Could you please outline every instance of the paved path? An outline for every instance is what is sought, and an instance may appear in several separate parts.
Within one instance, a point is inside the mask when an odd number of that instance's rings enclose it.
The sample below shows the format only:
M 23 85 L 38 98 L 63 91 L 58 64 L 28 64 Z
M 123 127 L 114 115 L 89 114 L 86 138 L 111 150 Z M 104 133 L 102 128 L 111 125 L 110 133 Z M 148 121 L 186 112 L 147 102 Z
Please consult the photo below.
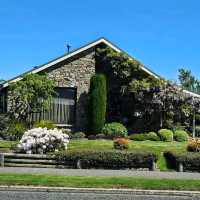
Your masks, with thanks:
M 83 193 L 75 192 L 77 193 L 63 192 L 37 192 L 17 191 L 0 191 L 0 199 L 5 200 L 48 200 L 77 200 L 196 200 L 200 198 L 198 197 L 184 196 L 156 195 L 145 195 L 125 194 L 110 194 L 102 193 L 104 194 L 94 193 Z
M 123 170 L 97 170 L 89 169 L 91 170 L 83 169 L 61 169 L 41 168 L 33 168 L 13 167 L 3 167 L 5 168 L 0 168 L 0 173 L 13 173 L 34 174 L 45 174 L 71 176 L 99 176 L 106 177 L 113 176 L 124 177 L 128 177 L 132 176 L 135 177 L 156 178 L 180 179 L 200 179 L 200 173 L 191 173 L 183 172 L 185 173 L 175 172 L 161 172 L 153 171 L 155 172 L 149 171 L 143 171 Z

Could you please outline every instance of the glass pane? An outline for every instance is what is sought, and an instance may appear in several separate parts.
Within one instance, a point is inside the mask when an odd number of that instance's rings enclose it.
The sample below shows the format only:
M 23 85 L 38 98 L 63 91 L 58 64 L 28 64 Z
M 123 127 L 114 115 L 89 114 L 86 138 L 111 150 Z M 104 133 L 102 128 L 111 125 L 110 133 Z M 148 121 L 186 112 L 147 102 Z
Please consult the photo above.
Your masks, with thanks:
M 42 113 L 33 113 L 32 118 L 33 122 L 34 121 L 42 119 L 46 120 L 50 120 L 57 124 L 73 124 L 75 116 L 74 115 L 75 112 L 76 90 L 75 88 L 56 88 L 56 94 L 51 103 L 50 108 L 47 112 L 43 111 Z

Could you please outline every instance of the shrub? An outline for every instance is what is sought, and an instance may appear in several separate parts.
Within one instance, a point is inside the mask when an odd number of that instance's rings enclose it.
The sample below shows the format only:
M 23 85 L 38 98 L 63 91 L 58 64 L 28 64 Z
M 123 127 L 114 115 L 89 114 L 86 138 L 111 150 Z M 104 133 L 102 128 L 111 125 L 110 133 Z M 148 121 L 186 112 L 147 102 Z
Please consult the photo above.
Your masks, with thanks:
M 106 138 L 105 134 L 99 133 L 101 134 L 97 134 L 96 137 L 96 139 L 105 139 Z
M 131 134 L 129 137 L 129 139 L 137 141 L 143 141 L 147 140 L 147 139 L 146 135 L 148 134 Z
M 52 151 L 67 149 L 67 146 L 69 142 L 69 137 L 68 135 L 63 133 L 61 130 L 55 129 L 47 130 L 47 128 L 36 128 L 29 130 L 26 132 L 24 134 L 18 145 L 19 150 L 28 154 L 37 153 L 41 154 L 49 152 L 54 152 Z
M 141 152 L 119 151 L 98 151 L 86 150 L 84 151 L 68 151 L 60 152 L 56 153 L 56 157 L 58 161 L 62 161 L 67 164 L 66 165 L 71 167 L 74 168 L 77 166 L 77 162 L 80 161 L 81 165 L 81 168 L 94 168 L 113 169 L 134 168 L 147 168 L 151 169 L 153 161 L 157 161 L 157 157 L 155 154 L 148 152 Z
M 184 171 L 200 171 L 200 155 L 199 153 L 187 152 L 165 152 L 164 154 L 167 160 L 168 164 L 170 164 L 171 167 L 176 169 L 178 165 L 178 163 L 182 163 L 183 165 Z
M 151 140 L 149 141 L 159 141 L 160 139 L 156 133 L 154 132 L 148 132 L 150 133 L 140 134 L 133 134 L 128 137 L 132 140 L 139 141 Z
M 193 138 L 188 141 L 187 150 L 191 152 L 200 152 L 200 139 L 196 138 Z
M 95 140 L 96 139 L 96 135 L 89 135 L 88 138 L 88 140 Z
M 107 95 L 106 86 L 106 79 L 104 75 L 100 74 L 98 75 L 96 75 L 92 76 L 90 83 L 89 100 L 89 117 L 90 127 L 89 127 L 91 132 L 96 134 L 100 132 L 101 132 L 105 122 L 106 110 Z
M 147 135 L 148 140 L 153 141 L 160 141 L 160 137 L 156 134 L 158 133 L 153 132 L 149 132 Z
M 38 121 L 34 122 L 34 123 L 33 127 L 36 128 L 43 128 L 52 129 L 56 128 L 56 126 L 52 121 L 48 120 L 40 120 L 42 121 Z
M 26 125 L 24 123 L 17 121 L 13 121 L 10 125 L 7 132 L 7 137 L 11 140 L 17 140 L 21 139 L 21 138 L 27 129 Z
M 162 141 L 170 142 L 173 141 L 173 132 L 171 130 L 165 129 L 160 129 L 158 132 L 158 134 Z
M 105 134 L 106 137 L 109 138 L 122 137 L 126 137 L 128 132 L 127 131 L 126 127 L 122 124 L 120 123 L 115 122 L 111 123 L 105 124 L 102 130 L 102 133 Z
M 114 139 L 113 143 L 114 149 L 125 150 L 123 149 L 128 149 L 129 147 L 129 140 L 125 138 L 116 138 L 118 139 Z
M 76 132 L 72 134 L 71 133 L 71 138 L 74 139 L 82 139 L 86 137 L 85 133 L 81 132 Z
M 188 139 L 188 135 L 186 131 L 182 130 L 176 130 L 174 133 L 174 140 L 175 140 L 179 142 L 187 141 Z
M 4 139 L 9 139 L 8 136 L 9 138 L 8 133 L 8 129 L 10 125 L 10 119 L 8 115 L 6 114 L 0 114 L 0 137 Z
M 200 137 L 200 126 L 196 126 L 195 128 L 195 132 L 197 137 Z

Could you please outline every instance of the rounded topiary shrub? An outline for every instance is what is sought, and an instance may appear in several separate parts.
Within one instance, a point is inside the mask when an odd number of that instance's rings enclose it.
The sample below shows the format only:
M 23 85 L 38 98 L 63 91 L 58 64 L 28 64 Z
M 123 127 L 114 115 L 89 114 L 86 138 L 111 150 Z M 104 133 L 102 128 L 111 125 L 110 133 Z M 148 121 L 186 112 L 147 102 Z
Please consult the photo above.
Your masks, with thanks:
M 114 149 L 123 150 L 130 148 L 129 147 L 129 140 L 125 138 L 118 138 L 114 140 L 113 145 Z
M 105 134 L 106 137 L 111 139 L 117 137 L 126 137 L 128 132 L 126 128 L 123 124 L 115 122 L 111 122 L 113 123 L 109 123 L 105 124 L 102 130 L 102 133 Z
M 74 139 L 84 139 L 86 137 L 85 133 L 81 132 L 76 132 L 72 134 L 71 133 L 71 138 Z
M 188 139 L 188 135 L 186 131 L 182 130 L 176 130 L 174 133 L 174 140 L 175 140 L 179 142 L 187 141 Z
M 158 132 L 158 134 L 161 140 L 164 141 L 169 142 L 173 141 L 173 132 L 171 130 L 167 129 L 160 129 Z
M 160 141 L 160 137 L 156 134 L 158 133 L 153 132 L 149 132 L 147 135 L 147 139 L 151 141 Z

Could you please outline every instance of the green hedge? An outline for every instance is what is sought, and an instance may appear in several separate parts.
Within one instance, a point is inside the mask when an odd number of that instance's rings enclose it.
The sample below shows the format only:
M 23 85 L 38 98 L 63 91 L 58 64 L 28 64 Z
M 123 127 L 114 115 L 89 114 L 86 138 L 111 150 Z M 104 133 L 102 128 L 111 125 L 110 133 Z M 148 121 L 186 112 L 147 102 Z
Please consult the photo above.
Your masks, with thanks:
M 105 123 L 106 111 L 107 96 L 106 83 L 106 79 L 104 75 L 100 74 L 99 75 L 95 75 L 91 77 L 90 83 L 89 98 L 89 129 L 92 133 L 96 134 L 100 133 Z
M 178 163 L 182 163 L 183 165 L 184 171 L 200 171 L 200 153 L 188 152 L 184 152 L 180 153 L 176 152 L 172 152 L 168 151 L 170 152 L 165 152 L 164 155 L 166 158 L 168 163 L 172 168 L 177 169 L 178 165 Z
M 81 161 L 81 167 L 83 168 L 110 169 L 114 169 L 135 168 L 147 168 L 151 169 L 153 161 L 157 162 L 157 157 L 155 154 L 148 152 L 139 152 L 119 151 L 115 150 L 111 151 L 99 151 L 86 150 L 82 151 L 72 151 L 58 152 L 56 155 L 57 160 L 66 163 L 66 165 L 72 167 L 72 168 L 76 168 L 78 160 L 79 161 Z
M 170 142 L 173 141 L 173 132 L 171 130 L 167 129 L 160 129 L 158 132 L 158 134 L 162 141 Z
M 129 137 L 129 139 L 137 141 L 144 141 L 148 140 L 153 141 L 159 141 L 160 139 L 160 137 L 154 132 L 148 132 L 150 133 L 138 134 L 131 134 Z

